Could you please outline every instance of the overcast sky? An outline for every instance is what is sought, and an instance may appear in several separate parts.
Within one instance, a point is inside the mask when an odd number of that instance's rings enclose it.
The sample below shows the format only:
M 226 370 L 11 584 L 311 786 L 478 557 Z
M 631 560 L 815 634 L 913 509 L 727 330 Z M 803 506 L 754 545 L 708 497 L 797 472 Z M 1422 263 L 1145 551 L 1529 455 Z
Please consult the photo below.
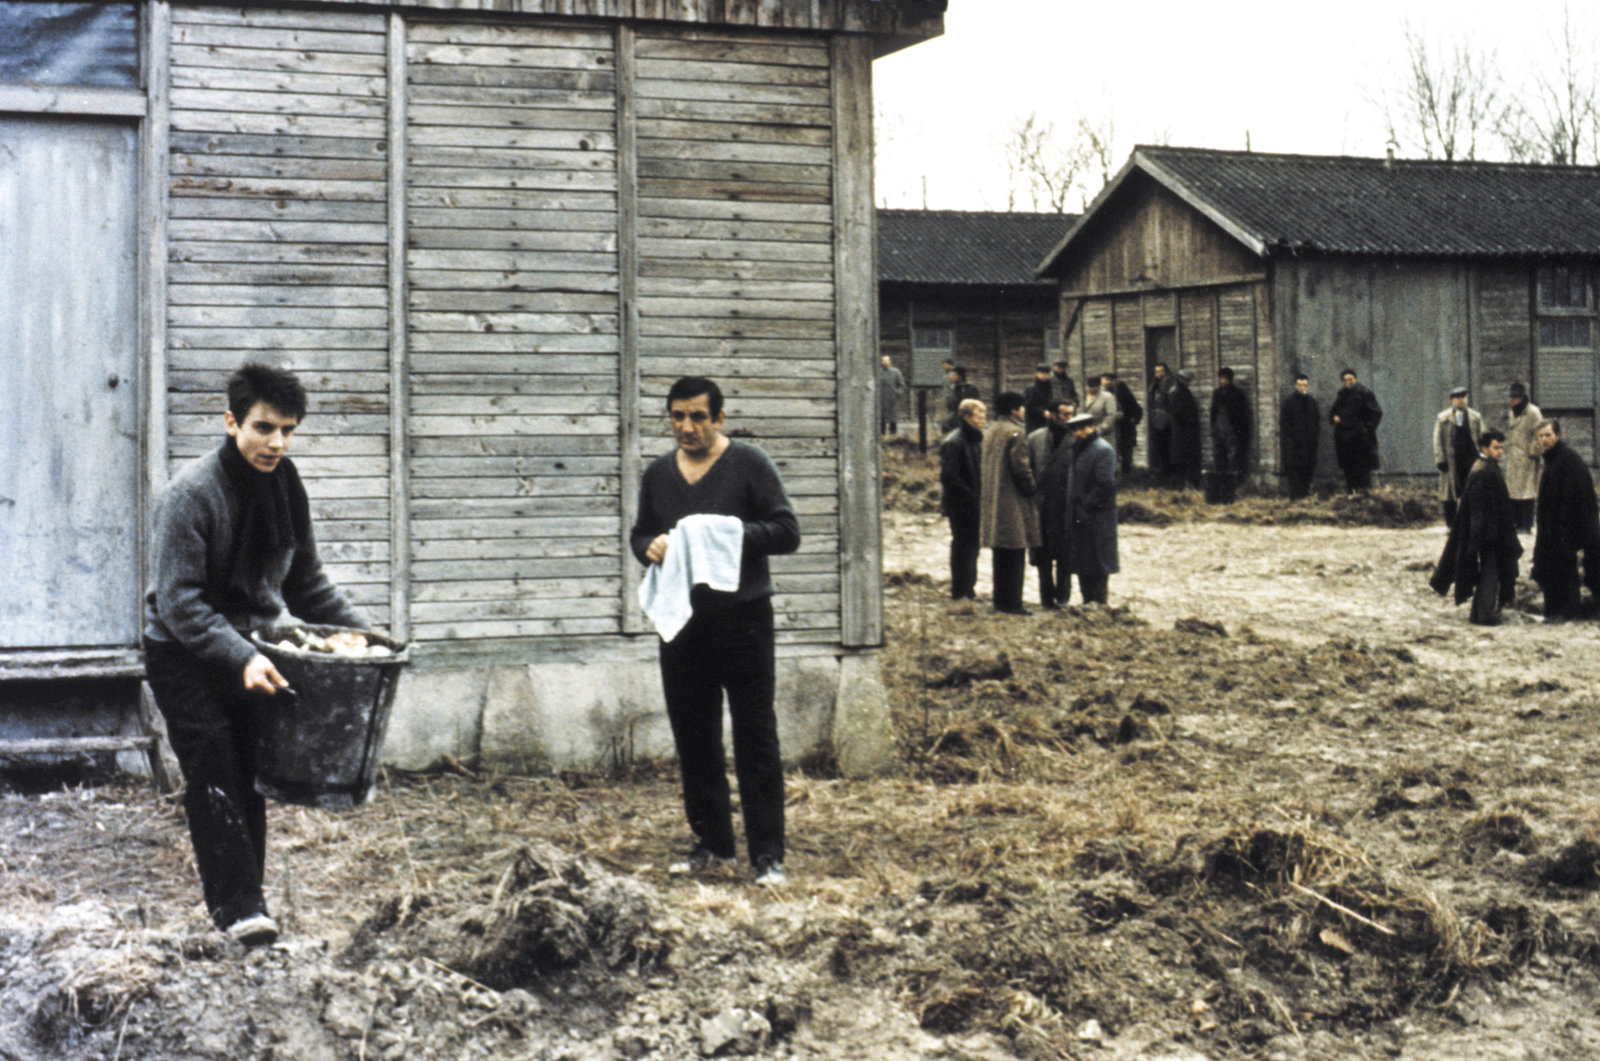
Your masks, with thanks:
M 1065 139 L 1084 115 L 1097 122 L 1112 116 L 1118 167 L 1136 143 L 1245 149 L 1301 153 L 1381 156 L 1387 141 L 1382 116 L 1372 98 L 1396 83 L 1405 60 L 1404 24 L 1437 41 L 1467 40 L 1493 52 L 1502 75 L 1512 84 L 1527 83 L 1540 62 L 1549 68 L 1562 32 L 1565 0 L 1350 0 L 1335 5 L 1297 0 L 1146 0 L 1141 4 L 1075 0 L 950 0 L 944 37 L 915 46 L 874 63 L 879 138 L 877 193 L 881 205 L 956 209 L 1006 209 L 1008 181 L 1000 146 L 1020 118 L 1035 110 Z M 1571 20 L 1592 57 L 1600 27 L 1593 0 L 1572 0 Z

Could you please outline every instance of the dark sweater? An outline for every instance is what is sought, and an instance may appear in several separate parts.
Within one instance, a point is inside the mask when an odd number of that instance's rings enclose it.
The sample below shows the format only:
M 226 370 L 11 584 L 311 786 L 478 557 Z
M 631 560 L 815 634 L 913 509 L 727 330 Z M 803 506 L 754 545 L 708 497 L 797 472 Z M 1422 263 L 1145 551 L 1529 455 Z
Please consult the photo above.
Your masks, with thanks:
M 309 528 L 303 540 L 293 540 L 257 563 L 245 563 L 238 553 L 244 497 L 227 475 L 217 450 L 193 460 L 164 488 L 157 505 L 151 560 L 152 582 L 146 597 L 146 640 L 177 643 L 201 659 L 233 671 L 242 671 L 257 651 L 248 639 L 248 632 L 289 620 L 366 628 L 369 622 L 325 575 Z
M 730 594 L 698 586 L 694 590 L 695 605 L 748 601 L 774 593 L 767 557 L 794 552 L 800 545 L 800 528 L 776 467 L 760 447 L 731 438 L 729 446 L 699 481 L 690 485 L 677 468 L 675 449 L 651 462 L 641 478 L 638 516 L 629 536 L 632 550 L 640 563 L 649 564 L 645 554 L 652 540 L 668 532 L 686 515 L 705 514 L 735 516 L 744 522 L 744 537 L 739 590 Z

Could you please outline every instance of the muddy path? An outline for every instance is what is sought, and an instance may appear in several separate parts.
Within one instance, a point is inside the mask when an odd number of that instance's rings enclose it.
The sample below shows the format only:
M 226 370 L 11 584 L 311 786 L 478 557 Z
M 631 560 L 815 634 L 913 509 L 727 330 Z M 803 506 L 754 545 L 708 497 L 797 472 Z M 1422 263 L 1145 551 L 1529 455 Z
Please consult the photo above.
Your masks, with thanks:
M 388 779 L 372 805 L 343 813 L 273 807 L 269 875 L 286 941 L 247 955 L 210 933 L 197 903 L 179 806 L 129 782 L 0 795 L 0 1060 L 162 1058 L 805 1058 L 1408 1059 L 1424 1061 L 1600 1057 L 1600 746 L 1595 743 L 1600 627 L 1540 624 L 1535 593 L 1498 629 L 1476 629 L 1424 584 L 1443 537 L 1420 505 L 1390 498 L 1369 526 L 1331 502 L 1313 511 L 1253 500 L 1230 521 L 1160 497 L 1135 496 L 1151 521 L 1127 524 L 1110 606 L 1011 617 L 948 599 L 946 538 L 922 490 L 902 490 L 885 518 L 887 644 L 883 657 L 903 764 L 897 776 L 861 783 L 829 777 L 825 762 L 790 774 L 791 883 L 764 891 L 734 871 L 694 880 L 665 872 L 684 842 L 671 766 L 640 763 L 627 776 L 485 777 L 466 769 Z

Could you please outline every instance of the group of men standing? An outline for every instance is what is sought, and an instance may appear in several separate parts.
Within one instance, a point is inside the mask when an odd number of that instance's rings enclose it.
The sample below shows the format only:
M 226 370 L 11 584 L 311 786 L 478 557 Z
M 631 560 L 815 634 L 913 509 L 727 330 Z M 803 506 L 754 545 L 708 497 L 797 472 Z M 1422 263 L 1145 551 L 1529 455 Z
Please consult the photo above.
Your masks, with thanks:
M 1052 396 L 1042 408 L 1020 392 L 1004 391 L 996 398 L 996 421 L 990 425 L 984 402 L 968 397 L 957 405 L 957 423 L 941 444 L 941 510 L 950 523 L 951 592 L 954 599 L 976 599 L 977 558 L 983 547 L 992 550 L 995 611 L 1026 615 L 1022 597 L 1028 561 L 1038 569 L 1041 605 L 1054 610 L 1070 600 L 1072 578 L 1076 575 L 1083 602 L 1106 602 L 1110 574 L 1118 571 L 1116 502 L 1117 452 L 1102 435 L 1095 413 L 1078 410 L 1075 397 Z M 1041 378 L 1029 394 L 1049 384 L 1050 369 L 1041 368 Z M 1041 412 L 1036 429 L 1028 430 L 1029 416 Z M 1107 389 L 1098 380 L 1090 396 Z
M 1485 428 L 1482 415 L 1470 406 L 1470 392 L 1463 386 L 1451 391 L 1451 404 L 1437 416 L 1433 440 L 1436 465 L 1440 477 L 1438 493 L 1450 534 L 1429 584 L 1442 595 L 1453 589 L 1456 603 L 1472 602 L 1469 621 L 1483 625 L 1498 624 L 1504 606 L 1512 602 L 1522 548 L 1518 533 L 1536 529 L 1531 576 L 1543 591 L 1546 622 L 1561 622 L 1579 615 L 1582 584 L 1600 592 L 1600 519 L 1592 478 L 1585 461 L 1561 440 L 1559 420 L 1545 418 L 1520 382 L 1511 384 L 1503 428 Z M 1583 555 L 1583 575 L 1579 576 L 1579 553 Z

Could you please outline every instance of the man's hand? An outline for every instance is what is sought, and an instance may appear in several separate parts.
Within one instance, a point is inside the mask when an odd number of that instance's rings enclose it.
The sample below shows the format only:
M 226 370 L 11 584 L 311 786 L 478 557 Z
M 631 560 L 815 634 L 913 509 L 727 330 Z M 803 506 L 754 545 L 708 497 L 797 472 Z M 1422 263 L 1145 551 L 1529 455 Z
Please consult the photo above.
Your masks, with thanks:
M 243 675 L 244 688 L 248 691 L 258 691 L 274 695 L 280 688 L 287 688 L 289 683 L 266 656 L 257 653 L 244 668 Z
M 646 558 L 652 563 L 658 564 L 662 562 L 667 552 L 668 536 L 663 534 L 652 540 L 646 550 Z

